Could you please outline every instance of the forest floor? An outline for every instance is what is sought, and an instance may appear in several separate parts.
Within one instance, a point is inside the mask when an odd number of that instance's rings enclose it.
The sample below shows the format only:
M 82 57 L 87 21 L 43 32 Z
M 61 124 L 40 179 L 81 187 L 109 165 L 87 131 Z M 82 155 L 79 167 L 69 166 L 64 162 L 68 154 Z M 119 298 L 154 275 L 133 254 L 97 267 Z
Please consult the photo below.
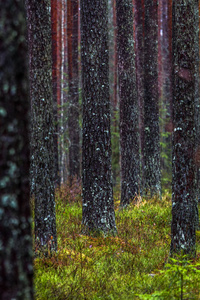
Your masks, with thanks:
M 117 237 L 89 237 L 81 234 L 81 224 L 82 212 L 80 187 L 75 185 L 71 188 L 63 187 L 56 192 L 57 231 L 58 239 L 58 252 L 48 257 L 34 258 L 34 268 L 35 298 L 39 300 L 46 299 L 56 300 L 75 299 L 93 300 L 100 299 L 104 300 L 163 299 L 171 300 L 176 299 L 200 299 L 200 231 L 197 231 L 197 254 L 196 259 L 188 261 L 184 256 L 173 260 L 169 259 L 171 215 L 171 196 L 167 192 L 161 200 L 152 199 L 147 201 L 142 198 L 140 202 L 131 204 L 127 210 L 119 210 L 119 191 L 114 194 L 116 221 L 118 232 Z

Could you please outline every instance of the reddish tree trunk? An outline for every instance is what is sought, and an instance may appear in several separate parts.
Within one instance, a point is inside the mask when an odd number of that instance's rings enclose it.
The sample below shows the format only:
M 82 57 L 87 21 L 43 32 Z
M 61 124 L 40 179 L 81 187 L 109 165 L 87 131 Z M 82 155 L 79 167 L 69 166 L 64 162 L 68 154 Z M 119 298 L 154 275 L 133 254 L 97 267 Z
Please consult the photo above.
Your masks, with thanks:
M 60 0 L 51 0 L 51 7 L 52 41 L 52 72 L 53 92 L 54 114 L 54 116 L 56 124 L 56 128 L 54 137 L 55 159 L 55 181 L 57 185 L 60 183 L 59 172 L 59 154 L 58 145 L 59 127 L 58 104 L 60 107 L 61 101 L 60 103 L 61 95 L 61 66 L 62 58 L 61 60 L 62 54 L 61 28 L 62 12 L 62 1 Z
M 80 159 L 79 130 L 80 132 L 79 125 L 79 83 L 78 60 L 78 0 L 67 0 L 67 34 L 68 56 L 68 80 L 69 84 L 68 103 L 68 120 L 69 142 L 69 175 L 71 181 L 74 176 L 80 177 Z

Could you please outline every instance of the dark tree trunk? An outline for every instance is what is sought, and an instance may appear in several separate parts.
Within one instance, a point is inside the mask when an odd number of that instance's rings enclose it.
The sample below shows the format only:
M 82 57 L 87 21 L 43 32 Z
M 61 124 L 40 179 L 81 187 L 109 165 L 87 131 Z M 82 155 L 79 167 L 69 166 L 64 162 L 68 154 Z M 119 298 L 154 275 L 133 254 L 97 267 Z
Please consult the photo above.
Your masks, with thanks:
M 30 196 L 29 179 L 29 133 L 29 113 L 27 63 L 27 52 L 25 38 L 25 18 L 24 1 L 0 1 L 0 17 L 1 21 L 0 50 L 1 63 L 0 72 L 0 126 L 1 130 L 0 141 L 0 246 L 0 297 L 3 300 L 18 299 L 33 299 L 33 278 L 32 255 L 31 218 L 29 200 Z
M 54 143 L 55 166 L 55 183 L 57 187 L 60 183 L 60 167 L 59 163 L 60 155 L 59 135 L 60 131 L 60 116 L 61 94 L 61 62 L 62 52 L 61 47 L 62 49 L 61 36 L 61 26 L 62 0 L 51 0 L 51 23 L 52 45 L 52 74 L 53 92 L 53 96 L 54 118 L 55 122 Z
M 173 1 L 173 5 L 172 9 L 173 15 L 173 34 L 172 38 L 173 44 L 173 120 L 174 127 L 173 136 L 173 171 L 172 194 L 172 212 L 171 241 L 171 252 L 182 252 L 186 254 L 195 254 L 195 229 L 197 225 L 198 215 L 196 192 L 195 152 L 195 140 L 196 136 L 195 127 L 195 113 L 196 77 L 198 77 L 198 55 L 197 51 L 198 39 L 198 1 L 193 0 L 186 3 L 183 1 Z
M 157 44 L 158 40 L 158 6 L 157 0 L 145 0 L 144 3 L 145 7 L 144 42 L 144 194 L 152 196 L 161 196 L 161 184 L 160 161 L 159 129 L 159 119 L 158 96 L 158 66 L 157 62 L 158 50 Z
M 83 217 L 82 222 L 85 228 L 86 232 L 103 232 L 104 234 L 116 232 L 111 171 L 111 148 L 110 125 L 109 85 L 109 73 L 108 66 L 109 62 L 108 47 L 108 8 L 106 0 L 96 0 L 92 1 L 88 0 L 81 0 L 81 54 L 82 68 L 83 124 L 82 166 L 83 194 Z
M 75 176 L 80 179 L 80 140 L 79 136 L 80 132 L 79 121 L 79 83 L 78 60 L 78 0 L 68 0 L 67 3 L 67 34 L 68 56 L 68 81 L 69 85 L 68 102 L 68 121 L 69 143 L 69 174 L 70 182 Z
M 32 190 L 35 200 L 35 232 L 36 246 L 45 251 L 56 250 L 57 248 L 56 226 L 55 207 L 54 178 L 55 167 L 54 166 L 55 159 L 54 154 L 54 144 L 53 140 L 54 132 L 53 106 L 52 93 L 52 56 L 51 33 L 50 1 L 46 1 L 26 0 L 28 20 L 28 34 L 30 65 L 30 87 L 32 128 L 31 129 L 31 161 L 33 174 L 32 177 Z
M 120 109 L 120 137 L 121 159 L 121 201 L 120 205 L 123 207 L 129 206 L 130 201 L 134 199 L 138 193 L 139 189 L 139 171 L 140 167 L 139 154 L 139 139 L 138 116 L 138 104 L 136 84 L 135 65 L 135 56 L 133 36 L 133 21 L 132 0 L 116 0 L 117 24 L 117 33 L 118 55 L 118 65 L 119 87 Z
M 140 165 L 141 171 L 140 169 L 141 176 L 140 189 L 142 190 L 143 183 L 144 161 L 144 0 L 135 0 L 135 37 L 136 67 L 136 71 L 137 89 L 139 108 L 139 130 L 140 134 L 139 136 L 140 156 Z

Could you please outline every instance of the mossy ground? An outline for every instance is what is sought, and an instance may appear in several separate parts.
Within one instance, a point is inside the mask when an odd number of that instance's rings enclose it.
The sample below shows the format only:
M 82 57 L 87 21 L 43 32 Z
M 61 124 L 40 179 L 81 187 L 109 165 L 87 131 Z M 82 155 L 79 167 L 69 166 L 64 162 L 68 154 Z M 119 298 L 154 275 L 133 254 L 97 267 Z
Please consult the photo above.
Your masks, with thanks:
M 152 199 L 147 201 L 141 199 L 136 203 L 132 203 L 128 209 L 119 211 L 119 193 L 115 192 L 115 208 L 118 233 L 117 237 L 89 237 L 81 234 L 81 215 L 82 211 L 80 190 L 79 186 L 75 185 L 71 188 L 64 186 L 56 192 L 57 230 L 58 240 L 58 252 L 47 258 L 35 258 L 34 265 L 35 298 L 39 300 L 46 299 L 74 299 L 104 299 L 124 300 L 133 299 L 181 299 L 181 292 L 184 299 L 200 299 L 200 235 L 197 231 L 197 256 L 195 260 L 185 263 L 176 261 L 169 264 L 171 209 L 171 200 L 170 195 L 166 193 L 161 200 Z

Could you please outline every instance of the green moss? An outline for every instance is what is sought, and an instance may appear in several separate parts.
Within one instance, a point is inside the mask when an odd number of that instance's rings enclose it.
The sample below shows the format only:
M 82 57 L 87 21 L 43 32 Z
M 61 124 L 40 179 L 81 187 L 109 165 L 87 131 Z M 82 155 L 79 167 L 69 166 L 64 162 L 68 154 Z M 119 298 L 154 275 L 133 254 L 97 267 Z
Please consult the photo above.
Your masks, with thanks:
M 124 210 L 116 209 L 116 220 L 118 231 L 118 237 L 109 236 L 105 238 L 101 236 L 97 237 L 86 236 L 82 234 L 81 215 L 82 211 L 81 206 L 80 197 L 74 202 L 67 203 L 66 195 L 68 191 L 57 194 L 56 208 L 57 212 L 58 252 L 49 258 L 39 258 L 35 259 L 35 277 L 36 299 L 103 299 L 115 300 L 120 299 L 154 299 L 157 295 L 158 299 L 178 299 L 180 292 L 180 278 L 179 273 L 174 271 L 177 263 L 167 264 L 169 259 L 171 215 L 171 201 L 170 197 L 167 193 L 161 201 L 153 199 L 148 202 L 144 200 L 135 205 L 131 204 L 129 208 Z M 194 267 L 199 261 L 200 246 L 198 236 L 197 239 L 197 259 L 181 267 L 185 275 L 183 283 L 184 289 L 184 296 L 187 298 L 198 299 L 198 284 L 199 286 L 198 271 L 199 267 Z M 117 208 L 120 201 L 116 198 L 115 208 Z M 187 268 L 187 272 L 183 270 Z

